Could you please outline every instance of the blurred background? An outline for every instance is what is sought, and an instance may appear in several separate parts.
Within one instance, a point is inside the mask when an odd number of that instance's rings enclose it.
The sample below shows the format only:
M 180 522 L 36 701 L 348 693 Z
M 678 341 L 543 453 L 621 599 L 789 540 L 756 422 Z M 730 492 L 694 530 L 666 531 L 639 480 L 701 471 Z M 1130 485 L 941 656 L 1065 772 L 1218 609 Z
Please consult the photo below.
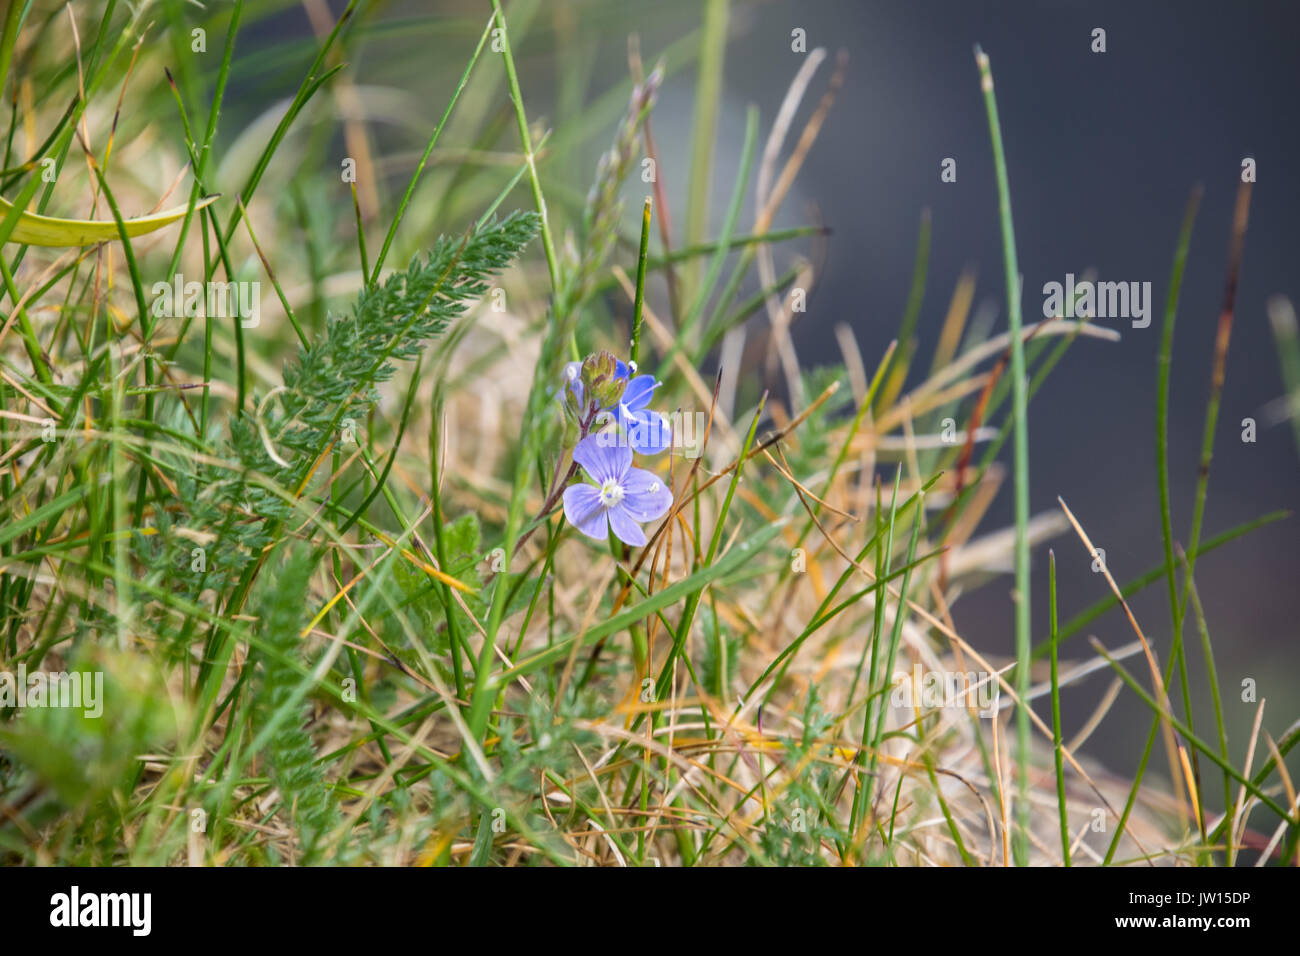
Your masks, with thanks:
M 1300 130 L 1295 121 L 1300 13 L 1295 3 L 1097 2 L 900 2 L 735 0 L 728 7 L 723 109 L 718 121 L 708 235 L 716 233 L 737 166 L 747 106 L 759 107 L 761 144 L 805 55 L 791 50 L 793 29 L 829 53 L 793 125 L 796 135 L 815 106 L 840 50 L 849 56 L 845 82 L 776 225 L 822 222 L 833 232 L 815 252 L 818 280 L 792 332 L 804 365 L 842 361 L 832 329 L 849 323 L 870 369 L 895 334 L 908 297 L 922 210 L 930 210 L 933 248 L 917 334 L 922 357 L 930 355 L 959 275 L 967 266 L 977 274 L 975 309 L 1005 329 L 1003 268 L 988 128 L 972 51 L 977 42 L 991 56 L 1009 168 L 1027 322 L 1041 316 L 1043 283 L 1095 270 L 1101 280 L 1151 282 L 1153 322 L 1144 330 L 1114 320 L 1121 342 L 1077 341 L 1032 402 L 1029 423 L 1033 513 L 1050 511 L 1062 496 L 1092 536 L 1121 585 L 1162 561 L 1154 435 L 1160 325 L 1176 238 L 1189 193 L 1198 182 L 1206 189 L 1190 248 L 1173 354 L 1170 424 L 1170 471 L 1175 540 L 1187 542 L 1218 313 L 1223 297 L 1231 216 L 1243 158 L 1254 157 L 1257 171 L 1203 535 L 1207 538 L 1269 511 L 1300 506 L 1300 461 L 1290 425 L 1268 425 L 1263 408 L 1284 393 L 1265 303 L 1273 295 L 1300 296 Z M 685 218 L 702 3 L 671 0 L 549 0 L 506 5 L 511 17 L 530 16 L 516 48 L 530 119 L 557 133 L 549 142 L 542 178 L 556 208 L 578 205 L 628 100 L 628 36 L 635 34 L 647 69 L 663 57 L 667 75 L 652 119 L 677 243 Z M 1253 678 L 1267 704 L 1263 725 L 1276 739 L 1300 710 L 1300 566 L 1294 517 L 1265 527 L 1199 560 L 1196 577 L 1217 652 L 1231 745 L 1241 751 L 1255 708 L 1241 701 L 1241 681 Z M 486 3 L 420 2 L 363 5 L 365 40 L 349 51 L 348 68 L 381 179 L 371 196 L 385 222 L 483 27 Z M 238 165 L 239 141 L 255 143 L 277 101 L 293 95 L 323 22 L 328 27 L 345 3 L 277 4 L 242 37 L 221 122 L 228 163 Z M 1013 642 L 1009 575 L 962 597 L 953 610 L 958 629 L 982 651 L 1010 655 Z M 1151 720 L 1145 706 L 1126 692 L 1087 746 L 1117 771 L 1132 772 Z M 1055 540 L 1062 620 L 1109 593 L 1071 533 Z M 1163 654 L 1171 638 L 1163 579 L 1131 602 L 1148 636 Z M 1067 732 L 1085 721 L 1109 679 L 1100 674 L 1064 694 Z M 500 82 L 465 94 L 490 97 L 501 149 L 515 148 L 513 123 Z M 296 159 L 303 167 L 337 171 L 340 142 L 303 144 Z M 1111 647 L 1133 640 L 1127 621 L 1116 610 L 1088 628 Z M 1046 552 L 1034 556 L 1036 640 L 1046 632 Z M 1198 719 L 1211 714 L 1199 650 L 1190 655 Z M 1012 522 L 1010 485 L 1000 492 L 985 531 Z M 457 205 L 438 221 L 473 215 L 480 198 L 450 193 Z M 638 213 L 643 186 L 633 175 L 627 215 Z M 1256 443 L 1241 442 L 1241 419 L 1259 421 Z M 941 161 L 956 159 L 956 182 L 941 182 Z M 1105 53 L 1092 52 L 1096 27 L 1105 30 Z M 740 222 L 754 222 L 752 189 Z M 564 135 L 581 116 L 581 136 Z M 1065 656 L 1087 651 L 1081 637 Z M 526 188 L 511 199 L 529 206 Z

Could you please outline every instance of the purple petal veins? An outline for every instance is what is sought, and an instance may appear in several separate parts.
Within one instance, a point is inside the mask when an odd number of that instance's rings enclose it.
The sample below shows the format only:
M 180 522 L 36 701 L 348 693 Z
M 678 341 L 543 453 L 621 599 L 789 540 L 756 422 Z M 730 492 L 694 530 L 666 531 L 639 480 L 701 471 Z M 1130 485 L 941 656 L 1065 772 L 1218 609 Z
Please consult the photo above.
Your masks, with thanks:
M 600 486 L 610 479 L 621 479 L 632 465 L 632 449 L 621 443 L 609 444 L 600 440 L 598 436 L 589 436 L 578 443 L 573 452 L 574 461 Z
M 608 512 L 601 502 L 599 490 L 588 484 L 575 484 L 566 489 L 563 495 L 564 510 L 567 519 L 584 535 L 599 540 L 604 540 L 607 535 Z

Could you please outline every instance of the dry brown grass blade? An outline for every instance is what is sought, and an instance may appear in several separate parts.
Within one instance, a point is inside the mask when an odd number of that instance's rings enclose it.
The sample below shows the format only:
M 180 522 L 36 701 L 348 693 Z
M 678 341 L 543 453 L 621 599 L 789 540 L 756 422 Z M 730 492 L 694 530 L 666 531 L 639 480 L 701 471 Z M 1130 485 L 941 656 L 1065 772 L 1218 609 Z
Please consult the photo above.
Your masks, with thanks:
M 1115 597 L 1122 607 L 1131 626 L 1142 644 L 1156 693 L 1156 699 L 1162 708 L 1161 727 L 1170 767 L 1170 780 L 1181 780 L 1192 805 L 1196 805 L 1194 784 L 1190 773 L 1183 774 L 1183 763 L 1178 756 L 1181 748 L 1176 741 L 1171 723 L 1165 715 L 1172 714 L 1172 707 L 1160 670 L 1149 643 L 1121 590 L 1112 576 L 1106 561 L 1098 559 L 1098 552 L 1085 531 L 1063 500 L 1058 496 L 1058 503 L 1086 548 L 1090 557 L 1099 562 L 1100 569 Z M 1186 815 L 1188 809 L 1183 805 L 1181 812 Z
M 1232 866 L 1245 836 L 1238 835 L 1239 828 L 1243 828 L 1247 817 L 1247 792 L 1244 783 L 1240 789 L 1232 810 L 1232 817 L 1228 832 L 1235 834 L 1227 855 L 1227 865 Z M 1250 780 L 1254 756 L 1262 725 L 1262 718 L 1265 707 L 1266 699 L 1261 697 L 1255 712 L 1254 719 L 1246 756 L 1241 775 L 1244 780 Z
M 952 361 L 955 355 L 969 316 L 976 285 L 976 276 L 973 267 L 967 266 L 958 278 L 940 334 L 929 373 L 933 375 Z
M 825 56 L 825 50 L 818 47 L 806 57 L 790 86 L 780 108 L 765 146 L 758 174 L 756 196 L 760 211 L 755 224 L 755 234 L 765 233 L 812 146 L 843 82 L 847 63 L 847 53 L 841 49 L 828 87 L 805 127 L 773 190 L 771 184 L 773 171 L 789 128 L 813 76 Z M 793 315 L 791 308 L 772 293 L 764 298 L 772 329 L 766 363 L 768 375 L 772 374 L 779 356 L 792 401 L 801 405 L 804 400 L 799 366 L 789 328 Z M 776 274 L 772 249 L 761 243 L 755 251 L 761 287 L 770 288 L 776 284 Z M 799 282 L 806 294 L 811 283 L 811 269 L 801 270 Z

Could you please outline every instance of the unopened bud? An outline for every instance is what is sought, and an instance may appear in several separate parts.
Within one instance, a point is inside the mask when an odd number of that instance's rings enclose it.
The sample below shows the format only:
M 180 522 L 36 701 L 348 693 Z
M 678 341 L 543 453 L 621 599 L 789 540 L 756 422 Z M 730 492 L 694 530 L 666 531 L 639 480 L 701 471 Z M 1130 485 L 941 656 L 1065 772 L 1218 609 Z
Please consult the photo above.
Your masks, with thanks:
M 614 407 L 622 396 L 627 383 L 626 377 L 619 375 L 618 361 L 613 354 L 605 350 L 601 350 L 590 355 L 582 362 L 581 377 L 585 395 L 601 409 L 608 409 Z

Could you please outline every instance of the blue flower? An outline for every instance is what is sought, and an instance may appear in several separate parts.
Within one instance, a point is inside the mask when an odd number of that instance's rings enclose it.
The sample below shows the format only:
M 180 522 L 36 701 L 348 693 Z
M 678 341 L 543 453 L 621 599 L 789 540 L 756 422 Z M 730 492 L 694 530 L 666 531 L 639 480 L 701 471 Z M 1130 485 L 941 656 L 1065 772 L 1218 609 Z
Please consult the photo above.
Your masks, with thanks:
M 652 375 L 640 375 L 630 379 L 619 402 L 616 417 L 619 427 L 626 433 L 632 449 L 642 454 L 658 454 L 670 447 L 672 438 L 669 422 L 662 414 L 647 408 L 659 383 Z
M 639 547 L 648 543 L 640 524 L 661 518 L 672 504 L 672 492 L 656 474 L 632 466 L 632 449 L 625 444 L 607 446 L 596 436 L 589 436 L 578 443 L 573 452 L 574 460 L 595 484 L 578 483 L 564 490 L 563 501 L 566 517 L 582 534 L 597 540 L 606 540 L 609 528 L 624 544 Z
M 648 455 L 658 454 L 670 447 L 672 442 L 671 426 L 665 416 L 648 408 L 655 389 L 661 384 L 651 375 L 645 374 L 632 377 L 630 367 L 621 361 L 616 361 L 615 379 L 627 382 L 619 400 L 599 410 L 613 413 L 619 428 L 627 437 L 627 442 L 635 452 Z M 582 414 L 587 410 L 582 379 L 582 362 L 573 361 L 565 365 L 564 376 Z

